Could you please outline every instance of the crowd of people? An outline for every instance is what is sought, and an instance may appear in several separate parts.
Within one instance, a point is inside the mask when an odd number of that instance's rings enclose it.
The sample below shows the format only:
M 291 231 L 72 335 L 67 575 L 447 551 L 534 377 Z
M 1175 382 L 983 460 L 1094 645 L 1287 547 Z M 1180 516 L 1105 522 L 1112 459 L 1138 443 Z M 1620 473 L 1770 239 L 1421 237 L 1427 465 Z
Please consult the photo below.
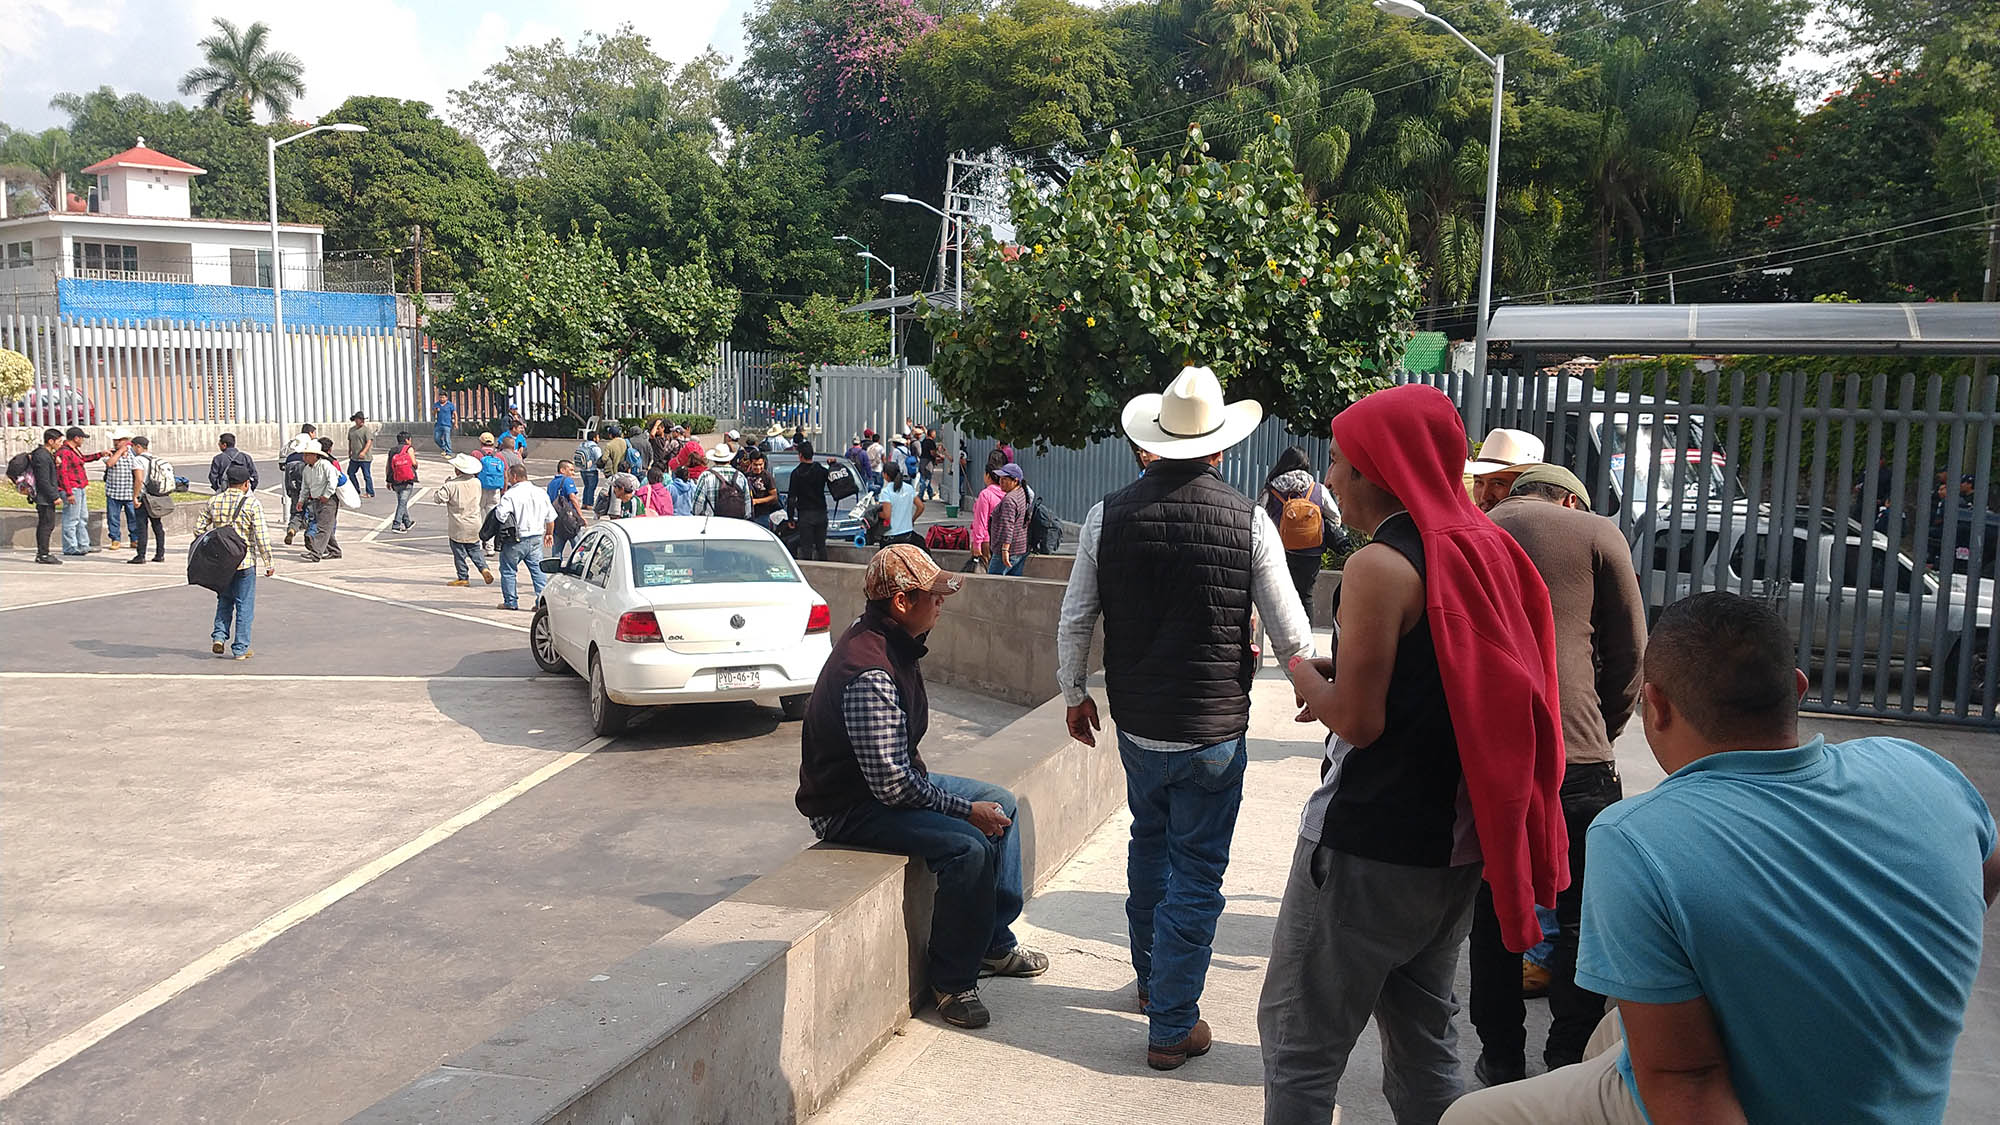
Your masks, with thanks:
M 1208 1052 L 1215 1039 L 1201 1008 L 1246 766 L 1257 620 L 1292 681 L 1298 720 L 1325 729 L 1321 781 L 1303 806 L 1257 1014 L 1268 1123 L 1330 1122 L 1347 1060 L 1371 1017 L 1381 1036 L 1385 1096 L 1398 1123 L 1940 1121 L 2000 864 L 1990 809 L 1956 767 L 1913 742 L 1878 736 L 1837 744 L 1799 737 L 1796 706 L 1806 686 L 1785 622 L 1765 603 L 1718 591 L 1668 605 L 1649 633 L 1631 553 L 1615 523 L 1592 512 L 1586 487 L 1527 434 L 1496 430 L 1470 462 L 1460 416 L 1442 392 L 1415 384 L 1373 393 L 1335 418 L 1328 466 L 1280 463 L 1255 502 L 1221 479 L 1221 457 L 1259 424 L 1256 402 L 1227 403 L 1212 372 L 1189 367 L 1165 391 L 1129 402 L 1122 418 L 1144 472 L 1091 509 L 1083 525 L 1058 627 L 1059 682 L 1072 738 L 1094 747 L 1103 718 L 1087 686 L 1092 639 L 1102 627 L 1104 683 L 1132 813 L 1125 912 L 1148 1066 L 1171 1071 Z M 866 611 L 835 643 L 805 716 L 797 806 L 821 839 L 913 855 L 938 876 L 926 970 L 939 1016 L 959 1028 L 988 1024 L 980 979 L 1045 973 L 1049 959 L 1015 940 L 1023 890 L 1013 794 L 991 784 L 927 770 L 924 643 L 962 583 L 912 544 L 877 552 L 863 576 Z M 1292 557 L 1345 528 L 1368 534 L 1341 571 L 1331 651 L 1320 653 Z M 1527 1077 L 1521 957 L 1551 945 L 1547 1073 Z M 1668 779 L 1645 795 L 1624 797 L 1611 745 L 1634 717 Z M 1456 1046 L 1456 962 L 1469 940 L 1479 1090 L 1467 1094 Z M 1004 506 L 1019 468 L 1003 458 L 988 467 L 989 516 Z

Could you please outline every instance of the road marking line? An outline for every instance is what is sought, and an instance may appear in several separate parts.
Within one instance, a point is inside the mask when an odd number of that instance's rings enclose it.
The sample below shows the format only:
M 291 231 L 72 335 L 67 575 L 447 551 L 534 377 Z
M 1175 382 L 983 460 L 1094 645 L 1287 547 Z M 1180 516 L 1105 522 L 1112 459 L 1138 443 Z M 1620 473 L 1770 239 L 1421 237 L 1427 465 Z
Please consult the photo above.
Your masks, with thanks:
M 350 871 L 338 881 L 287 906 L 227 942 L 222 943 L 163 980 L 93 1020 L 46 1045 L 0 1075 L 0 1100 L 5 1098 L 187 990 L 208 979 L 361 888 L 595 753 L 613 740 L 601 736 L 490 795 L 385 854 Z
M 299 585 L 319 590 L 395 606 L 425 613 L 483 625 L 525 633 L 528 627 L 425 606 L 278 574 L 275 580 Z
M 574 677 L 548 674 L 525 676 L 473 675 L 440 674 L 432 676 L 416 675 L 211 673 L 177 673 L 105 671 L 67 672 L 0 671 L 0 679 L 28 680 L 107 679 L 178 680 L 224 680 L 299 681 L 361 683 L 428 683 L 437 681 L 479 683 L 570 682 Z
M 150 585 L 120 590 L 106 591 L 63 598 L 17 605 L 0 606 L 0 612 L 5 612 L 45 607 L 142 592 L 184 587 L 186 582 L 176 582 Z
M 394 513 L 389 515 L 383 518 L 372 531 L 363 536 L 362 543 L 375 543 L 381 534 L 395 518 Z

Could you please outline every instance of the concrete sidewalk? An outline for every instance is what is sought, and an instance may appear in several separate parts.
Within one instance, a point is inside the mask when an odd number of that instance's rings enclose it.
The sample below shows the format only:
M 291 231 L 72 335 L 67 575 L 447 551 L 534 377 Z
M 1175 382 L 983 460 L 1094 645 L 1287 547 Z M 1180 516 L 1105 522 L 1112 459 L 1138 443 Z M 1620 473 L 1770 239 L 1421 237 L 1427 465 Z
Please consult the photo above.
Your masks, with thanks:
M 1211 1054 L 1161 1075 L 1144 1066 L 1146 1025 L 1134 998 L 1123 910 L 1128 815 L 1111 817 L 1028 909 L 1017 931 L 1023 943 L 1049 952 L 1053 967 L 1042 979 L 984 981 L 981 994 L 994 1014 L 992 1026 L 978 1033 L 952 1029 L 927 1010 L 879 1053 L 814 1121 L 829 1125 L 955 1120 L 994 1122 L 1250 1122 L 1262 1119 L 1261 1064 L 1255 1010 L 1303 802 L 1317 783 L 1321 746 L 1315 730 L 1292 723 L 1289 685 L 1268 666 L 1255 687 L 1245 795 L 1224 890 L 1227 896 L 1202 1007 L 1216 1038 Z M 1949 1122 L 1982 1120 L 2000 1093 L 1994 1062 L 2000 1048 L 2000 927 L 1989 914 L 1985 960 L 1959 1047 Z M 1801 719 L 1802 733 L 1824 732 L 1830 740 L 1891 733 L 1925 743 L 1959 763 L 1992 803 L 2000 803 L 2000 762 L 1988 733 L 1806 716 Z M 1354 1051 L 1341 1088 L 1339 1123 L 1365 1125 L 1393 1122 L 1382 1094 L 1379 1045 L 1372 1022 Z M 1627 795 L 1647 790 L 1664 778 L 1634 721 L 1618 745 L 1620 768 Z M 1545 1002 L 1528 1004 L 1529 1069 L 1535 1074 L 1549 1022 Z M 1457 1023 L 1468 1085 L 1479 1043 L 1462 1011 Z M 1461 1004 L 1469 993 L 1466 962 L 1461 955 L 1457 988 Z

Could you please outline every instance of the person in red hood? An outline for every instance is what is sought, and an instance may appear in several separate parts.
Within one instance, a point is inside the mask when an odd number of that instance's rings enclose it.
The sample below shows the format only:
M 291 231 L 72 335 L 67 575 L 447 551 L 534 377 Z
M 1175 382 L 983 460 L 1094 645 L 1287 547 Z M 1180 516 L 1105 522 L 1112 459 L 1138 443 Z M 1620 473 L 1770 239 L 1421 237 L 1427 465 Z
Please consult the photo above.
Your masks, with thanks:
M 1372 542 L 1347 561 L 1336 602 L 1338 631 L 1334 660 L 1291 662 L 1303 722 L 1317 719 L 1332 731 L 1320 787 L 1308 802 L 1277 924 L 1259 1011 L 1267 1123 L 1328 1122 L 1352 1046 L 1373 1014 L 1382 1036 L 1386 1093 L 1397 1123 L 1435 1122 L 1464 1089 L 1453 1026 L 1455 972 L 1484 868 L 1506 947 L 1520 953 L 1542 939 L 1534 904 L 1550 905 L 1568 880 L 1566 828 L 1557 797 L 1564 766 L 1552 615 L 1547 587 L 1521 548 L 1472 504 L 1460 481 L 1468 443 L 1455 407 L 1435 388 L 1410 385 L 1373 393 L 1334 419 L 1332 461 L 1325 480 L 1351 525 L 1371 532 Z

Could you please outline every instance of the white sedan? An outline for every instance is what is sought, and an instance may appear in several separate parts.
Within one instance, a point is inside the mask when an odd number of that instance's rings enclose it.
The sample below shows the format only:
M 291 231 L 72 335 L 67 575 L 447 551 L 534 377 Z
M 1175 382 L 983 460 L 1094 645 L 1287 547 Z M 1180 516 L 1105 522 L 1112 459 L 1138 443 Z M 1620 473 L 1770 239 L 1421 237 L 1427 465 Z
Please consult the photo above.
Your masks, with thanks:
M 597 522 L 580 536 L 565 558 L 543 561 L 551 577 L 534 611 L 529 644 L 537 665 L 549 672 L 576 670 L 588 677 L 592 728 L 602 736 L 622 730 L 637 708 L 689 702 L 777 699 L 789 719 L 800 717 L 831 647 L 829 606 L 806 582 L 783 545 L 768 530 L 741 519 L 666 516 Z

